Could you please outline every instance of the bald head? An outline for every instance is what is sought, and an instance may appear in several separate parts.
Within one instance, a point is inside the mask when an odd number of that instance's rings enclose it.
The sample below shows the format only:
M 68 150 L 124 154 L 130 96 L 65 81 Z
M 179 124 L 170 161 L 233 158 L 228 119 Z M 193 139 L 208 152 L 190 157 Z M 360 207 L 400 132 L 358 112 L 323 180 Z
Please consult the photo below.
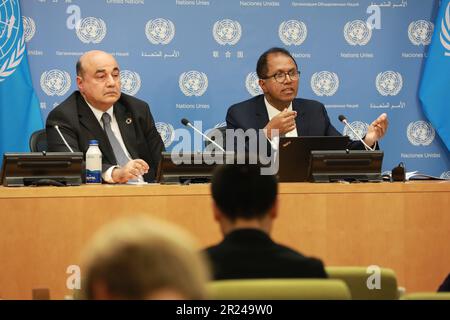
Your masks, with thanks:
M 84 65 L 90 62 L 92 63 L 93 58 L 94 59 L 104 59 L 105 57 L 112 60 L 116 61 L 114 57 L 110 54 L 106 52 L 99 50 L 93 50 L 85 53 L 80 57 L 76 64 L 76 72 L 77 76 L 81 76 L 84 72 Z
M 81 93 L 87 102 L 94 107 L 102 111 L 108 110 L 120 97 L 120 72 L 118 64 L 114 57 L 112 55 L 100 50 L 95 50 L 87 52 L 81 56 L 76 65 L 77 77 L 77 84 Z

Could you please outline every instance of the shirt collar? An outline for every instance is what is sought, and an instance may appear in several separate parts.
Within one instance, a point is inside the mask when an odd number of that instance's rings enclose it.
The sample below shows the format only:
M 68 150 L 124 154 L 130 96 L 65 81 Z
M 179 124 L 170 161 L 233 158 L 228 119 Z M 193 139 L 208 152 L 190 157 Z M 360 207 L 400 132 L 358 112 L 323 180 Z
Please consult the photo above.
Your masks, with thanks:
M 89 104 L 89 102 L 85 99 L 86 104 L 87 104 L 94 114 L 94 115 L 98 121 L 102 124 L 102 123 L 101 119 L 104 112 L 98 109 Z M 113 106 L 112 106 L 106 111 L 105 112 L 108 113 L 111 117 L 112 120 L 114 117 Z
M 269 119 L 270 120 L 281 112 L 281 111 L 276 108 L 273 105 L 272 106 L 264 95 L 264 100 L 266 108 L 268 113 Z M 287 111 L 291 111 L 293 110 L 292 105 L 292 101 L 291 101 L 287 109 L 289 110 Z

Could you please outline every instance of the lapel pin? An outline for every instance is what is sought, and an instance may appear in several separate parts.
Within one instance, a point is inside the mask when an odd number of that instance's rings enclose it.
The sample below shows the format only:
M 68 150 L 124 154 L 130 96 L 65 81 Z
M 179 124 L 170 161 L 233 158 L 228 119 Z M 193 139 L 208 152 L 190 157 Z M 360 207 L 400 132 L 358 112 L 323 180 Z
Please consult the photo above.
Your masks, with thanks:
M 132 119 L 131 118 L 127 118 L 125 121 L 127 125 L 128 123 L 128 125 L 132 123 Z

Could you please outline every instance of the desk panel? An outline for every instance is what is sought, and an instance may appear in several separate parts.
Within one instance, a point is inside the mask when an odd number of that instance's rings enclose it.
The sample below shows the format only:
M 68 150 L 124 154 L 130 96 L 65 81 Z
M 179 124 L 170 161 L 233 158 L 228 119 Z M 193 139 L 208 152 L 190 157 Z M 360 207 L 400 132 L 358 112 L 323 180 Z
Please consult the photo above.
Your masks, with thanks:
M 328 266 L 339 265 L 376 265 L 392 268 L 396 271 L 400 285 L 406 287 L 407 291 L 434 291 L 450 270 L 450 182 L 409 182 L 404 183 L 352 184 L 325 184 L 291 183 L 281 184 L 279 191 L 279 215 L 274 224 L 273 236 L 275 240 L 298 250 L 305 254 L 320 257 Z M 182 226 L 194 234 L 203 247 L 220 241 L 221 237 L 218 225 L 213 221 L 209 184 L 184 186 L 162 185 L 130 186 L 109 185 L 70 187 L 66 188 L 50 187 L 0 188 L 0 285 L 0 299 L 31 299 L 31 288 L 50 288 L 52 299 L 60 299 L 71 292 L 66 288 L 67 266 L 78 264 L 80 251 L 96 230 L 101 226 L 119 217 L 141 213 L 167 220 Z

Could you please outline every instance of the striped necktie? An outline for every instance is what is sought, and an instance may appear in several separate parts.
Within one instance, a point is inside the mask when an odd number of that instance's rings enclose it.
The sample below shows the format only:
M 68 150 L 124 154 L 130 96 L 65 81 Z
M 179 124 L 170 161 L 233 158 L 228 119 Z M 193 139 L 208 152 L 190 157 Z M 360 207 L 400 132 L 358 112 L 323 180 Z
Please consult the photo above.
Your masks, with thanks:
M 112 131 L 111 126 L 111 117 L 108 113 L 104 112 L 101 118 L 101 119 L 103 123 L 105 133 L 106 133 L 113 150 L 116 160 L 118 165 L 123 166 L 125 166 L 128 162 L 130 160 L 124 151 L 116 137 Z

